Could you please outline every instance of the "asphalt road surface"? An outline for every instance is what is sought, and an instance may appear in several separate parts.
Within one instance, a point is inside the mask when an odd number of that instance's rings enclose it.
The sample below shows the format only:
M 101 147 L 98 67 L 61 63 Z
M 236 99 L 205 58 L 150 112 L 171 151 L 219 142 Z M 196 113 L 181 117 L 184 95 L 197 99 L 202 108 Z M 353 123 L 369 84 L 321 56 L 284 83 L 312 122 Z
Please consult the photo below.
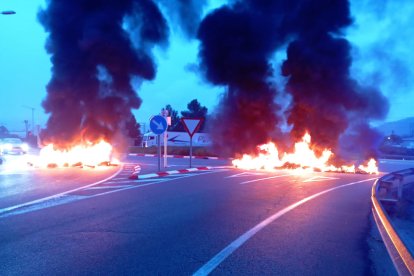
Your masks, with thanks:
M 143 173 L 154 171 L 155 158 L 129 158 L 124 169 L 101 172 L 73 171 L 55 172 L 25 171 L 20 174 L 4 174 L 0 171 L 2 205 L 0 209 L 0 275 L 188 275 L 193 274 L 204 275 L 209 273 L 213 275 L 308 274 L 364 275 L 371 273 L 371 264 L 366 240 L 370 227 L 370 192 L 374 179 L 371 175 L 322 173 L 291 174 L 284 171 L 272 172 L 253 172 L 230 169 L 218 169 L 187 174 L 179 174 L 155 179 L 131 180 L 127 178 L 133 164 L 140 163 Z M 220 166 L 228 164 L 228 160 L 198 160 L 195 166 L 215 165 Z M 171 159 L 171 169 L 186 167 L 186 160 Z M 13 189 L 6 188 L 19 179 L 22 187 Z M 117 174 L 113 178 L 98 182 L 112 174 Z M 20 191 L 26 197 L 21 199 L 16 191 Z M 64 187 L 53 181 L 58 179 Z

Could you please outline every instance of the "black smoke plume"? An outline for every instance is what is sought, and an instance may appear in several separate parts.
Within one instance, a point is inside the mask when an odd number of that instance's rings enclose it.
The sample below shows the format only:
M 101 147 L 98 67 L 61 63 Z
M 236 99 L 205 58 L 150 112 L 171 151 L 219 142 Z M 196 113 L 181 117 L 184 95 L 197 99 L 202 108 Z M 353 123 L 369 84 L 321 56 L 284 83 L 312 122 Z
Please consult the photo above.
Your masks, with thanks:
M 168 28 L 165 20 L 157 5 L 151 0 L 106 0 L 96 1 L 74 0 L 49 0 L 46 9 L 39 12 L 39 20 L 49 34 L 46 46 L 48 52 L 51 56 L 52 68 L 52 77 L 47 87 L 47 96 L 43 103 L 46 112 L 50 115 L 44 135 L 44 140 L 60 147 L 66 147 L 84 140 L 93 141 L 101 138 L 110 141 L 114 136 L 132 116 L 131 109 L 140 107 L 141 101 L 131 85 L 132 79 L 143 80 L 150 80 L 154 78 L 156 69 L 150 51 L 153 45 L 166 43 L 168 35 Z
M 288 121 L 293 127 L 291 134 L 294 140 L 298 140 L 305 132 L 309 132 L 313 140 L 313 144 L 317 149 L 328 148 L 341 155 L 345 158 L 352 149 L 341 150 L 341 146 L 346 144 L 345 139 L 344 143 L 338 143 L 341 134 L 353 140 L 354 144 L 354 153 L 362 153 L 362 158 L 373 157 L 374 145 L 377 140 L 375 131 L 370 128 L 368 122 L 373 119 L 383 119 L 388 111 L 388 103 L 386 99 L 378 90 L 365 88 L 350 77 L 351 55 L 351 46 L 342 33 L 343 29 L 352 23 L 350 14 L 348 1 L 340 1 L 320 0 L 318 1 L 304 1 L 294 23 L 297 37 L 288 45 L 287 58 L 282 67 L 282 74 L 288 78 L 286 89 L 292 96 L 292 103 L 287 113 Z M 363 148 L 358 147 L 363 144 Z
M 271 15 L 271 10 L 262 9 L 256 4 L 264 1 L 253 1 L 249 3 L 237 3 L 232 6 L 225 6 L 212 12 L 202 21 L 198 33 L 198 38 L 201 42 L 200 54 L 201 66 L 208 81 L 216 85 L 224 86 L 227 91 L 223 96 L 215 115 L 210 122 L 213 140 L 221 153 L 225 155 L 255 151 L 257 145 L 269 141 L 272 133 L 276 131 L 279 120 L 275 113 L 281 108 L 274 100 L 277 92 L 275 86 L 271 83 L 270 79 L 274 72 L 269 60 L 277 47 L 283 40 L 285 34 L 277 28 L 278 19 L 277 15 Z
M 282 73 L 287 79 L 286 92 L 292 96 L 292 101 L 286 113 L 288 123 L 292 125 L 291 136 L 296 142 L 307 132 L 311 133 L 314 149 L 329 148 L 337 151 L 340 137 L 349 137 L 363 145 L 372 145 L 369 137 L 376 136 L 369 126 L 370 119 L 383 119 L 387 112 L 389 104 L 379 91 L 372 89 L 365 89 L 350 77 L 351 48 L 342 31 L 352 23 L 349 8 L 349 2 L 345 0 L 320 0 L 316 1 L 304 0 L 288 1 L 278 0 L 240 0 L 216 10 L 204 18 L 199 29 L 198 37 L 201 42 L 199 57 L 207 80 L 216 85 L 224 86 L 227 90 L 222 99 L 214 123 L 213 139 L 228 152 L 233 153 L 252 152 L 258 144 L 266 142 L 279 133 L 278 124 L 282 119 L 276 115 L 280 106 L 274 101 L 277 93 L 275 86 L 270 80 L 271 76 L 280 72 L 270 65 L 272 55 L 283 46 L 287 45 L 287 57 L 281 68 Z

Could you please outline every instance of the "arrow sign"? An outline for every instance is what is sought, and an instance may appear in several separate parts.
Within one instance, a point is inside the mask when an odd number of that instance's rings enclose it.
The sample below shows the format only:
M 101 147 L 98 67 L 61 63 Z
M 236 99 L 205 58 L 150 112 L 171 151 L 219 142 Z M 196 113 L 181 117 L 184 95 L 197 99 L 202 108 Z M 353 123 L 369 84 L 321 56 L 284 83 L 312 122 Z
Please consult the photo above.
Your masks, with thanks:
M 150 120 L 150 128 L 153 133 L 157 135 L 164 133 L 168 126 L 167 123 L 166 119 L 162 116 L 158 115 L 154 115 Z
M 203 118 L 181 118 L 181 122 L 182 122 L 186 130 L 190 136 L 191 137 L 197 132 L 201 125 L 203 121 Z

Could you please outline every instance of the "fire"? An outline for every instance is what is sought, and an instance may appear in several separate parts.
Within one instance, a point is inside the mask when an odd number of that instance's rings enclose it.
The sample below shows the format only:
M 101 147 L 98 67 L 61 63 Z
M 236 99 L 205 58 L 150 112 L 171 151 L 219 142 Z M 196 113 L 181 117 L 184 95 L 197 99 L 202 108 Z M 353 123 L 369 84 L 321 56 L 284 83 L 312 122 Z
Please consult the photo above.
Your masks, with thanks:
M 50 144 L 41 149 L 38 160 L 36 162 L 37 165 L 41 167 L 57 167 L 80 166 L 95 167 L 104 164 L 115 164 L 119 162 L 112 158 L 112 146 L 108 143 L 102 140 L 97 143 L 92 143 L 88 142 L 84 144 L 75 146 L 69 149 L 61 150 L 55 149 L 53 144 Z
M 357 168 L 360 169 L 362 171 L 366 172 L 370 174 L 377 174 L 379 173 L 378 168 L 374 159 L 370 159 L 367 165 L 366 166 L 362 165 L 361 165 Z
M 258 147 L 260 151 L 258 155 L 254 157 L 250 155 L 244 154 L 241 159 L 236 159 L 232 162 L 235 167 L 252 170 L 273 170 L 281 168 L 304 171 L 339 172 L 354 173 L 359 171 L 371 174 L 379 174 L 375 159 L 370 159 L 366 165 L 361 165 L 356 169 L 355 165 L 345 165 L 337 167 L 329 163 L 330 160 L 333 156 L 332 150 L 324 149 L 319 157 L 315 153 L 310 147 L 311 137 L 307 132 L 303 137 L 301 141 L 295 144 L 293 153 L 284 153 L 279 158 L 279 152 L 276 145 L 271 142 L 261 145 Z

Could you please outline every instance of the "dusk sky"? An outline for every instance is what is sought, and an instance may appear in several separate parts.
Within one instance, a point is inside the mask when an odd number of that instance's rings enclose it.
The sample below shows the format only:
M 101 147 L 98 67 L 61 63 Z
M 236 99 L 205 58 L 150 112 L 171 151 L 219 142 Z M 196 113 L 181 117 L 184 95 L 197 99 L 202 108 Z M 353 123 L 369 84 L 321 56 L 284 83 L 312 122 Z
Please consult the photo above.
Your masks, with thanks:
M 414 4 L 411 0 L 388 1 L 364 0 L 355 0 L 350 2 L 355 24 L 345 32 L 354 47 L 353 77 L 363 84 L 379 87 L 390 100 L 391 106 L 387 121 L 392 121 L 414 116 L 412 105 L 414 101 L 414 54 L 412 50 L 414 46 L 413 32 L 414 20 Z M 15 15 L 0 15 L 0 81 L 1 85 L 0 124 L 12 131 L 24 131 L 24 120 L 31 122 L 31 108 L 35 108 L 35 124 L 44 127 L 48 118 L 40 104 L 46 95 L 45 87 L 50 79 L 51 62 L 44 48 L 47 35 L 37 20 L 37 13 L 40 7 L 45 7 L 45 0 L 2 0 L 0 4 L 0 11 L 11 10 L 17 11 Z M 164 48 L 154 48 L 155 58 L 158 65 L 157 75 L 154 81 L 144 83 L 136 90 L 144 102 L 139 110 L 134 111 L 138 122 L 147 122 L 150 116 L 157 114 L 164 105 L 171 104 L 175 110 L 185 110 L 188 102 L 195 98 L 203 105 L 207 106 L 210 112 L 214 112 L 214 107 L 218 102 L 222 88 L 214 87 L 204 82 L 202 77 L 188 68 L 197 63 L 198 41 L 186 38 L 173 24 L 170 28 L 169 46 Z M 224 1 L 211 1 L 205 12 L 221 5 Z M 282 52 L 275 55 L 275 65 L 280 64 L 286 55 Z

